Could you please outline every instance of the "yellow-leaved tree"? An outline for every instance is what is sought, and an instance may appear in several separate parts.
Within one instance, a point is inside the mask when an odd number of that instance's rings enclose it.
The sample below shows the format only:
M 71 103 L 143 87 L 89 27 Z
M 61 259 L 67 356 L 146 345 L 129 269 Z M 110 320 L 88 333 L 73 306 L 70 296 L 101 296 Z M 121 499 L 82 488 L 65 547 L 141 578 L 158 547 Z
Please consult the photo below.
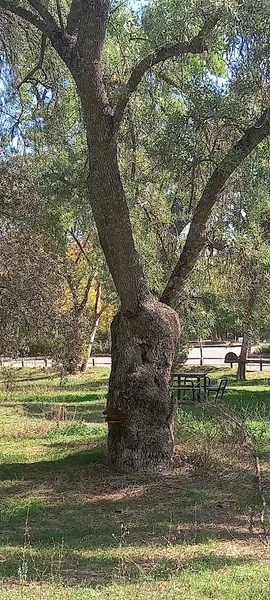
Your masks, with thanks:
M 115 312 L 114 294 L 108 285 L 107 278 L 103 266 L 98 259 L 91 243 L 90 236 L 80 239 L 75 235 L 74 230 L 69 230 L 70 238 L 65 257 L 62 261 L 60 267 L 64 283 L 63 294 L 57 307 L 58 320 L 56 333 L 55 356 L 56 360 L 61 363 L 68 373 L 75 373 L 86 370 L 88 362 L 98 328 L 109 329 L 109 324 Z

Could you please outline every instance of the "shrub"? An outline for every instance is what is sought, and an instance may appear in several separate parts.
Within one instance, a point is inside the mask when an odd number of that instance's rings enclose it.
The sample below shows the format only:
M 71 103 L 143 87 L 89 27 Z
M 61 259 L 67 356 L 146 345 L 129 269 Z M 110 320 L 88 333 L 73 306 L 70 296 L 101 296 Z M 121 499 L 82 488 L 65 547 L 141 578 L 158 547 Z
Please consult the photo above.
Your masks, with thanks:
M 256 354 L 270 354 L 270 343 L 265 343 L 267 344 L 263 344 L 256 349 Z

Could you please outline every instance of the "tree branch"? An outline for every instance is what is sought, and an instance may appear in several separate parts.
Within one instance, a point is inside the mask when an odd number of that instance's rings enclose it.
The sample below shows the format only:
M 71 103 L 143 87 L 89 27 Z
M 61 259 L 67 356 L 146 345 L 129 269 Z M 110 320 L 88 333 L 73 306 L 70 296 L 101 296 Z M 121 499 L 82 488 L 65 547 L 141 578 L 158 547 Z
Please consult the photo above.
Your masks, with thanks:
M 80 252 L 85 258 L 88 264 L 91 265 L 91 262 L 89 258 L 86 253 L 82 244 L 75 234 L 73 230 L 74 229 L 69 229 L 68 232 L 70 234 L 80 250 Z M 81 255 L 79 255 L 74 263 L 77 264 L 79 256 Z M 88 241 L 89 237 L 89 235 L 87 239 Z
M 99 310 L 98 311 L 101 298 L 101 284 L 100 280 L 98 280 L 97 285 L 95 300 L 94 311 L 94 315 L 98 317 L 100 317 Z
M 32 12 L 20 6 L 12 0 L 0 0 L 0 8 L 10 12 L 20 17 L 20 18 L 34 26 L 49 38 L 53 46 L 59 55 L 69 67 L 71 60 L 71 49 L 70 41 L 63 31 L 58 26 L 53 17 L 42 3 L 38 0 L 29 0 L 29 2 L 34 9 L 39 15 L 39 16 Z
M 130 130 L 131 146 L 132 149 L 131 154 L 131 179 L 134 180 L 136 175 L 137 159 L 137 151 L 136 134 L 134 125 L 131 112 L 132 111 L 128 110 L 129 130 Z
M 137 88 L 145 73 L 154 66 L 170 58 L 179 56 L 190 53 L 193 54 L 201 54 L 209 48 L 206 39 L 217 23 L 221 15 L 217 12 L 213 17 L 208 19 L 197 36 L 193 37 L 189 42 L 178 42 L 170 44 L 166 44 L 158 48 L 151 52 L 137 64 L 133 70 L 127 83 L 123 89 L 115 109 L 114 118 L 114 127 L 116 131 L 118 130 L 126 108 L 133 93 Z
M 66 30 L 67 34 L 71 35 L 75 34 L 78 28 L 80 19 L 81 11 L 81 0 L 72 0 L 70 11 L 67 20 L 67 25 Z
M 79 251 L 75 261 L 75 264 L 78 264 L 82 255 L 84 255 L 84 248 L 85 248 L 90 237 L 90 234 L 88 234 L 88 235 L 84 241 L 82 245 L 80 242 L 79 247 Z M 88 260 L 88 257 L 85 258 Z
M 76 26 L 78 33 L 76 42 L 77 54 L 84 57 L 85 64 L 95 64 L 99 72 L 98 76 L 99 80 L 98 84 L 100 99 L 103 95 L 102 103 L 104 104 L 103 109 L 108 107 L 108 101 L 102 79 L 101 64 L 101 56 L 105 40 L 108 22 L 108 17 L 110 4 L 110 0 L 81 0 L 81 5 L 77 6 L 78 13 L 77 18 L 78 26 Z M 92 77 L 90 77 L 89 82 L 90 87 L 92 87 Z M 74 9 L 77 7 L 74 4 Z M 91 95 L 89 90 L 89 96 Z
M 79 307 L 78 298 L 77 292 L 73 282 L 72 279 L 71 275 L 67 274 L 65 274 L 64 277 L 65 278 L 67 282 L 73 298 L 73 303 L 75 311 L 77 312 L 79 311 Z
M 56 2 L 58 18 L 61 30 L 62 30 L 63 33 L 65 29 L 64 27 L 64 24 L 62 14 L 60 2 L 59 0 L 56 0 Z
M 205 241 L 206 226 L 213 207 L 230 176 L 251 152 L 255 148 L 270 134 L 270 109 L 266 109 L 262 114 L 254 125 L 247 129 L 242 137 L 227 153 L 210 177 L 203 192 L 195 211 L 185 243 L 178 262 L 161 297 L 161 301 L 173 307 L 177 306 L 179 293 L 183 287 L 184 283 L 194 266 Z
M 53 33 L 57 32 L 59 28 L 58 27 L 56 22 L 51 14 L 44 5 L 39 1 L 41 0 L 28 0 L 29 4 L 36 10 L 47 25 L 51 33 Z
M 163 254 L 166 261 L 169 266 L 173 266 L 170 263 L 170 261 L 166 250 L 163 239 L 158 227 L 158 223 L 156 221 L 156 216 L 148 210 L 145 204 L 146 203 L 142 203 L 138 202 L 138 204 L 144 211 L 149 221 L 152 225 L 155 233 L 160 243 Z M 153 217 L 154 215 L 154 219 L 153 221 Z
M 0 8 L 1 8 L 14 14 L 33 25 L 43 33 L 49 37 L 50 32 L 47 24 L 36 15 L 30 11 L 27 10 L 22 7 L 17 5 L 16 3 L 11 0 L 0 0 Z
M 158 78 L 159 79 L 163 81 L 172 87 L 176 89 L 179 89 L 179 82 L 177 82 L 171 78 L 172 77 L 163 71 L 159 70 L 156 74 Z
M 101 316 L 112 306 L 109 304 L 104 306 L 98 311 L 97 315 L 97 319 L 98 317 L 100 320 Z
M 36 72 L 42 68 L 45 53 L 46 45 L 46 36 L 43 32 L 41 42 L 40 56 L 37 64 L 24 78 L 18 85 L 18 90 L 21 86 L 21 85 L 29 81 L 33 76 Z
M 95 277 L 89 276 L 87 282 L 85 289 L 83 298 L 78 308 L 78 315 L 80 315 L 83 311 L 87 303 L 91 286 L 94 278 Z

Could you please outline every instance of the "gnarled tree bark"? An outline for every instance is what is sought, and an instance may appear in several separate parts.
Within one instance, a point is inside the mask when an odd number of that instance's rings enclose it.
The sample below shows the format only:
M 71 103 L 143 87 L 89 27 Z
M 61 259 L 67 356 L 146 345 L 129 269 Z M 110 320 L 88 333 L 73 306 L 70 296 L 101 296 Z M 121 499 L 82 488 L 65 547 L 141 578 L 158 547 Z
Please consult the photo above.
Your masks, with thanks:
M 111 327 L 112 339 L 112 365 L 107 406 L 105 413 L 108 424 L 108 454 L 109 462 L 112 466 L 124 471 L 137 470 L 156 470 L 169 464 L 172 456 L 173 448 L 173 401 L 168 387 L 174 353 L 179 333 L 179 324 L 177 315 L 173 310 L 153 297 L 149 298 L 141 304 L 136 314 L 128 317 L 120 311 L 114 319 Z

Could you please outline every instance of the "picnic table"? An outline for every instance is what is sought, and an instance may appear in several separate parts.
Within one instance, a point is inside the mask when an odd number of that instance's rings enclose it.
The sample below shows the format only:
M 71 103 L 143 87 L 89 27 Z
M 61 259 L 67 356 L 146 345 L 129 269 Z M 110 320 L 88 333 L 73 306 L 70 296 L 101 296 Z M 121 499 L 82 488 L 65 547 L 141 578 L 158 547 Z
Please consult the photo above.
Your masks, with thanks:
M 172 388 L 173 392 L 177 390 L 177 400 L 180 401 L 182 400 L 191 393 L 193 401 L 194 400 L 200 401 L 205 398 L 206 390 L 207 372 L 182 372 L 178 373 L 172 373 Z
M 214 400 L 222 399 L 227 385 L 227 378 L 222 378 L 218 384 L 216 385 L 211 382 L 206 372 L 181 372 L 172 374 L 172 386 L 171 384 L 172 394 L 177 393 L 177 399 L 178 403 L 183 401 L 186 398 L 190 400 L 190 395 L 193 401 L 201 402 L 203 400 L 210 400 L 212 395 L 214 396 Z

